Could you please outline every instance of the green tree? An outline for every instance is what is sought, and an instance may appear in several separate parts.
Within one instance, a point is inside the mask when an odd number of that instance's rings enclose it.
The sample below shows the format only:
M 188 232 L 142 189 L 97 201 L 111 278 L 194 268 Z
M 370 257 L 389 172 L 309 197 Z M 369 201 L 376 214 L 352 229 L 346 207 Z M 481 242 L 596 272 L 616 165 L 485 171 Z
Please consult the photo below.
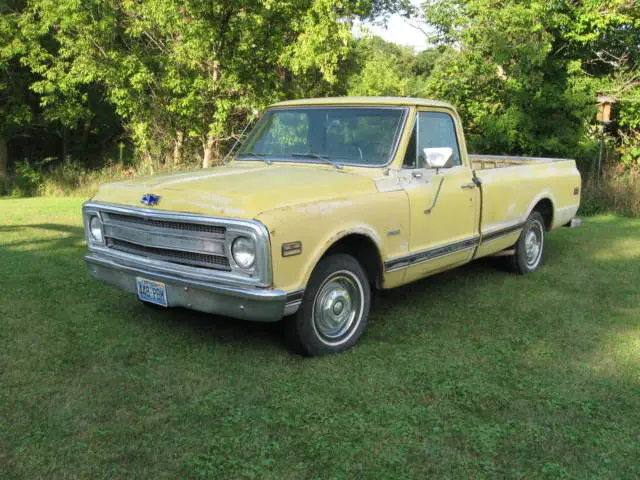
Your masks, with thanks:
M 568 54 L 568 44 L 564 33 L 571 18 L 567 2 L 550 3 L 536 0 L 530 2 L 486 0 L 455 0 L 447 3 L 436 0 L 425 3 L 425 14 L 428 21 L 437 28 L 436 40 L 448 47 L 447 53 L 439 58 L 429 80 L 429 93 L 448 99 L 458 105 L 469 129 L 472 149 L 484 151 L 541 155 L 574 155 L 584 136 L 586 123 L 593 113 L 592 105 L 597 84 L 584 71 L 580 59 Z
M 55 105 L 60 118 L 81 118 L 85 111 L 82 93 L 84 86 L 97 83 L 103 86 L 109 101 L 113 104 L 142 155 L 150 163 L 152 158 L 164 159 L 171 151 L 174 161 L 179 160 L 185 141 L 197 140 L 201 146 L 203 166 L 208 166 L 221 155 L 221 148 L 234 138 L 250 111 L 283 96 L 287 89 L 287 76 L 304 76 L 316 71 L 327 84 L 336 84 L 338 66 L 347 53 L 350 36 L 350 19 L 403 8 L 403 1 L 321 0 L 287 1 L 261 0 L 198 2 L 182 0 L 112 1 L 30 0 L 22 18 L 21 29 L 30 46 L 25 63 L 42 78 L 34 85 L 44 104 Z M 47 37 L 55 40 L 52 46 L 45 45 Z
M 636 78 L 640 39 L 638 3 L 625 0 L 591 0 L 580 2 L 561 1 L 555 2 L 506 0 L 431 0 L 424 3 L 425 19 L 437 30 L 432 40 L 447 47 L 447 52 L 439 58 L 429 80 L 429 94 L 451 100 L 459 106 L 470 133 L 472 148 L 482 151 L 513 153 L 576 156 L 594 119 L 595 94 L 599 91 L 612 91 L 614 85 L 625 84 L 615 79 Z
M 8 172 L 8 141 L 27 125 L 32 120 L 32 112 L 27 97 L 30 76 L 28 71 L 20 65 L 19 59 L 24 52 L 24 45 L 20 42 L 17 22 L 18 16 L 17 12 L 23 4 L 19 1 L 6 1 L 0 4 L 0 141 L 0 181 Z
M 374 36 L 359 39 L 353 43 L 350 55 L 354 59 L 351 72 L 346 79 L 347 93 L 351 95 L 374 95 L 421 96 L 426 86 L 426 80 L 439 53 L 437 49 L 428 50 L 417 54 L 409 47 L 404 47 L 385 41 L 379 37 Z

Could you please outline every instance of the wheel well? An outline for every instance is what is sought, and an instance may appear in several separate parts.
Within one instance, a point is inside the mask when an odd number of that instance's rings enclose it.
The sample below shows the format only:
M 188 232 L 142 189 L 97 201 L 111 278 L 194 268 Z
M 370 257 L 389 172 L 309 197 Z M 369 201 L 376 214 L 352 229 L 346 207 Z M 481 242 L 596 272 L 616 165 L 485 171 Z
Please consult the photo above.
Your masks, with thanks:
M 333 254 L 342 253 L 348 254 L 354 257 L 362 266 L 365 271 L 370 282 L 377 287 L 381 285 L 382 281 L 382 266 L 380 253 L 375 243 L 370 237 L 360 234 L 350 234 L 335 242 L 325 253 L 322 258 L 326 257 Z
M 552 201 L 546 198 L 539 201 L 532 210 L 539 212 L 542 216 L 545 223 L 545 227 L 548 232 L 551 228 L 553 220 L 553 206 Z

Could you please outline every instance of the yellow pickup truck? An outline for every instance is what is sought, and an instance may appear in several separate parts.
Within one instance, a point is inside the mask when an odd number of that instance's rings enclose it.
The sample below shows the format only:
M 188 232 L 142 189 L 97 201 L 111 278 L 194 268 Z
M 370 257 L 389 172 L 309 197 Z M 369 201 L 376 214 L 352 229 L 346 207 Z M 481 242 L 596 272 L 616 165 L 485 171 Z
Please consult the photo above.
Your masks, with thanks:
M 102 186 L 96 196 L 82 207 L 89 252 L 85 258 L 92 277 L 137 295 L 142 302 L 169 307 L 179 306 L 242 319 L 286 322 L 286 330 L 295 349 L 309 356 L 340 352 L 354 345 L 366 328 L 372 290 L 393 288 L 489 255 L 504 255 L 516 273 L 525 274 L 536 270 L 542 262 L 545 233 L 561 226 L 578 226 L 581 179 L 574 160 L 468 155 L 459 116 L 451 105 L 438 101 L 410 98 L 348 97 L 287 101 L 270 106 L 228 164 L 215 168 L 140 178 Z

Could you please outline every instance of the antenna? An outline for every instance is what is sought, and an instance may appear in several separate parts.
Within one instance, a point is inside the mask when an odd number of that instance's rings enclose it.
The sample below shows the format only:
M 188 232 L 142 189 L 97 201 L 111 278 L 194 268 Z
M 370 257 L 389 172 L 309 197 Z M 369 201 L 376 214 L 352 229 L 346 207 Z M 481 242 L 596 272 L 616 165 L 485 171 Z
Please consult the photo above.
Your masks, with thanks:
M 252 113 L 252 118 L 250 118 L 248 122 L 236 140 L 232 147 L 222 161 L 222 165 L 226 165 L 227 161 L 227 160 L 231 154 L 235 151 L 236 147 L 241 143 L 240 140 L 250 125 L 258 114 L 259 113 L 257 110 L 253 110 Z

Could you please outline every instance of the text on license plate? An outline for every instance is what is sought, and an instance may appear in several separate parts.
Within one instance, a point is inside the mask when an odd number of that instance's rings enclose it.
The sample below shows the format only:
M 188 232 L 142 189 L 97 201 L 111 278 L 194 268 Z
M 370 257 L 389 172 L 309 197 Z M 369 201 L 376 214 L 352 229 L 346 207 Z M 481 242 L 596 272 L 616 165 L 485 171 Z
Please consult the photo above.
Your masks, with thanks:
M 137 292 L 139 299 L 148 302 L 167 307 L 167 298 L 165 284 L 160 282 L 153 281 L 136 276 Z

